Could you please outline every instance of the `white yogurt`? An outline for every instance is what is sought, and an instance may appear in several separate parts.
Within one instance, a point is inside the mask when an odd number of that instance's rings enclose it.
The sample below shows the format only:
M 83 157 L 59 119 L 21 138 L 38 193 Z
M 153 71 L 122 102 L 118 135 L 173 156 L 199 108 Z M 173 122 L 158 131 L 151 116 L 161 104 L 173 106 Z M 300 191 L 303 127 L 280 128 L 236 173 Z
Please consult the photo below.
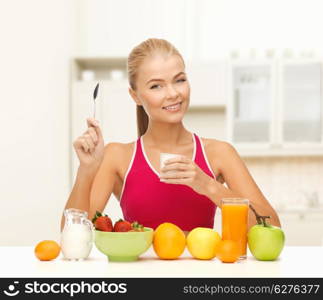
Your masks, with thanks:
M 177 157 L 181 157 L 183 155 L 178 154 L 164 153 L 160 153 L 160 169 L 162 169 L 165 165 L 165 161 L 169 159 Z
M 61 248 L 63 255 L 66 259 L 84 259 L 88 257 L 91 251 L 93 243 L 93 231 L 88 225 L 84 224 L 72 223 L 65 226 L 63 231 L 61 235 Z

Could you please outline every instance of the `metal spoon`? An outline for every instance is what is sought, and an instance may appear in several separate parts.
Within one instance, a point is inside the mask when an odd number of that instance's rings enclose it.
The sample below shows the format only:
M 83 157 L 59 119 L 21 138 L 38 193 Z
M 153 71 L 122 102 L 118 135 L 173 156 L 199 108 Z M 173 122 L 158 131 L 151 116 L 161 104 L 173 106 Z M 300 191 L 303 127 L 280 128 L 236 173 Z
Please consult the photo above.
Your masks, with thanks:
M 99 83 L 98 82 L 95 88 L 93 93 L 94 107 L 94 114 L 93 118 L 95 119 L 96 109 L 96 101 L 95 101 L 97 97 L 99 87 Z

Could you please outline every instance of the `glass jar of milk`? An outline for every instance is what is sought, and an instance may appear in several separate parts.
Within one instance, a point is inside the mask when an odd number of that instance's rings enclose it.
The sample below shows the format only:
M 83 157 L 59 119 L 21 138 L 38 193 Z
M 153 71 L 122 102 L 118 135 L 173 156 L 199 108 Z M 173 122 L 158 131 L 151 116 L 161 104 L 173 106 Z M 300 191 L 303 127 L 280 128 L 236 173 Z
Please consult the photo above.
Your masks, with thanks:
M 65 223 L 64 228 L 61 234 L 61 249 L 64 257 L 69 260 L 81 260 L 86 259 L 89 255 L 91 251 L 93 243 L 94 231 L 94 227 L 92 223 L 88 218 L 88 212 L 73 208 L 69 208 L 64 211 Z

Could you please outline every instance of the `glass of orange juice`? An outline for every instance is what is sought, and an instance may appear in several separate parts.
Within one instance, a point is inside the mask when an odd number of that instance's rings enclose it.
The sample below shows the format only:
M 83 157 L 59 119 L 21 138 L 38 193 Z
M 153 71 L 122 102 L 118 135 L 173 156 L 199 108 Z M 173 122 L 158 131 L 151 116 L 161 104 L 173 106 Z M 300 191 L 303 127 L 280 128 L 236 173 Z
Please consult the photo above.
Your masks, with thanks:
M 240 259 L 245 259 L 247 251 L 247 239 L 248 223 L 249 201 L 248 199 L 240 198 L 223 198 L 221 202 L 222 220 L 222 240 L 232 240 L 236 241 L 239 247 L 240 251 Z

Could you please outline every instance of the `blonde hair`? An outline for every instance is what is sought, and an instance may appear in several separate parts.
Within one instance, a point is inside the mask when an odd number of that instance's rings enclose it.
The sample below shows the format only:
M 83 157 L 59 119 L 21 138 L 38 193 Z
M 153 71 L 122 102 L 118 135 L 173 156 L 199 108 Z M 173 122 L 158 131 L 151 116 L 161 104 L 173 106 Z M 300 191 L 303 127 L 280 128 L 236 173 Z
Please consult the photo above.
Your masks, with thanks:
M 130 87 L 134 90 L 136 90 L 136 81 L 139 67 L 143 63 L 144 59 L 155 54 L 160 54 L 164 55 L 168 57 L 172 55 L 178 55 L 183 62 L 184 66 L 185 66 L 184 60 L 182 56 L 176 48 L 169 42 L 167 40 L 154 38 L 149 38 L 133 48 L 128 57 L 127 64 L 128 79 Z M 136 109 L 137 117 L 137 132 L 139 137 L 145 133 L 148 127 L 149 118 L 142 106 L 137 105 Z

